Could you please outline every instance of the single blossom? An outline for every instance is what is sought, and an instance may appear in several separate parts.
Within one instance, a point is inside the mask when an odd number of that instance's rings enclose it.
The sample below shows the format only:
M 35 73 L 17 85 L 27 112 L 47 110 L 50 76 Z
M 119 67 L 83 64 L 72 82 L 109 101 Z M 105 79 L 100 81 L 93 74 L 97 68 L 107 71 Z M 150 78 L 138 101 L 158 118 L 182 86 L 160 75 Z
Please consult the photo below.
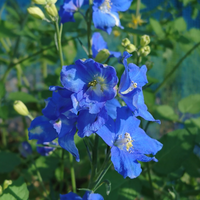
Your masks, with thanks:
M 120 23 L 119 14 L 118 16 L 118 11 L 122 11 L 122 12 L 126 11 L 130 7 L 132 0 L 94 0 L 93 3 L 93 18 L 94 26 L 99 29 L 101 29 L 105 31 L 109 34 L 111 33 L 112 29 L 112 27 L 117 26 L 121 28 L 123 28 Z
M 88 1 L 87 0 L 83 1 L 85 0 L 65 0 L 63 5 L 60 6 L 59 15 L 61 18 L 61 23 L 71 22 L 69 21 L 73 22 L 75 21 L 74 18 L 74 13 L 84 4 L 88 4 Z
M 74 65 L 64 66 L 61 72 L 61 82 L 64 87 L 68 90 L 74 93 L 72 96 L 73 107 L 78 110 L 89 108 L 89 112 L 92 114 L 97 114 L 102 109 L 106 102 L 106 101 L 110 100 L 114 98 L 116 94 L 116 89 L 114 88 L 117 84 L 118 80 L 115 69 L 111 66 L 104 66 L 104 65 L 94 61 L 93 59 L 88 59 L 84 61 L 80 60 L 77 60 Z
M 69 194 L 60 195 L 60 200 L 103 200 L 103 198 L 100 194 L 94 193 L 88 192 L 90 191 L 86 191 L 86 192 L 83 197 L 84 198 L 82 198 L 76 194 L 72 192 L 68 193 Z
M 18 148 L 21 155 L 26 158 L 27 157 L 32 154 L 32 148 L 30 144 L 26 141 L 22 142 L 19 146 L 19 148 Z
M 124 57 L 123 62 L 125 69 L 125 70 L 121 77 L 119 88 L 119 92 L 120 96 L 125 102 L 130 109 L 134 112 L 135 116 L 140 116 L 149 121 L 157 121 L 155 122 L 159 123 L 161 122 L 159 120 L 155 120 L 152 115 L 148 112 L 148 109 L 146 105 L 145 105 L 142 88 L 144 85 L 148 83 L 146 75 L 147 69 L 148 68 L 144 65 L 141 67 L 139 67 L 133 63 L 127 64 L 127 59 L 132 55 L 127 52 L 124 52 L 123 57 Z
M 117 108 L 117 118 L 118 119 L 114 120 L 110 117 L 107 122 L 97 133 L 111 148 L 111 160 L 113 164 L 116 171 L 121 174 L 125 178 L 127 177 L 134 178 L 140 175 L 141 171 L 142 171 L 140 163 L 138 161 L 144 162 L 148 162 L 152 160 L 157 161 L 156 157 L 149 157 L 148 155 L 154 155 L 162 148 L 162 144 L 156 140 L 151 138 L 139 127 L 140 121 L 132 115 L 132 113 L 129 108 L 125 107 Z

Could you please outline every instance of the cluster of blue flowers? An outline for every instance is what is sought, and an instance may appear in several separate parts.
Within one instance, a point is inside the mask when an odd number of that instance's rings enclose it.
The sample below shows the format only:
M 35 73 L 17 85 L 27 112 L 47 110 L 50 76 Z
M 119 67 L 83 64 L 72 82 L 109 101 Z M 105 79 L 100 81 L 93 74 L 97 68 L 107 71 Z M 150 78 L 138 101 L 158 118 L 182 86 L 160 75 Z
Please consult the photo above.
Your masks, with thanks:
M 80 160 L 79 153 L 74 141 L 74 135 L 77 133 L 80 138 L 88 137 L 92 134 L 96 134 L 100 136 L 111 149 L 111 160 L 116 171 L 124 177 L 134 178 L 138 176 L 142 170 L 139 161 L 146 162 L 158 160 L 153 156 L 162 148 L 162 144 L 156 140 L 149 137 L 140 127 L 140 120 L 135 117 L 139 116 L 148 121 L 154 121 L 160 124 L 160 120 L 155 120 L 148 111 L 144 101 L 142 87 L 148 83 L 146 74 L 147 70 L 146 66 L 139 67 L 132 63 L 128 64 L 127 59 L 132 55 L 125 51 L 122 56 L 120 52 L 109 51 L 111 57 L 115 57 L 120 59 L 125 69 L 119 81 L 114 67 L 99 63 L 94 60 L 100 50 L 104 49 L 108 49 L 107 45 L 100 33 L 97 32 L 92 35 L 92 55 L 94 59 L 78 59 L 74 64 L 67 66 L 63 66 L 60 76 L 62 87 L 58 86 L 50 86 L 50 91 L 52 91 L 52 97 L 46 99 L 46 107 L 42 110 L 43 116 L 36 117 L 32 122 L 29 128 L 29 139 L 36 139 L 38 144 L 43 144 L 50 143 L 57 138 L 60 146 L 72 154 L 76 158 L 76 162 Z M 118 11 L 126 11 L 133 0 L 93 0 L 93 18 L 94 26 L 111 34 L 112 27 L 116 25 L 122 28 L 119 21 Z M 59 13 L 61 17 L 61 24 L 70 21 L 74 21 L 73 15 L 83 4 L 88 5 L 88 1 L 78 0 L 65 0 L 65 2 L 61 7 Z M 71 192 L 65 195 L 60 195 L 61 199 L 95 199 L 99 200 L 103 199 L 101 195 L 88 192 L 82 198 Z
M 130 7 L 132 0 L 94 0 L 93 3 L 93 15 L 92 15 L 94 26 L 99 29 L 103 30 L 110 34 L 112 30 L 112 27 L 117 26 L 123 29 L 121 25 L 118 13 L 118 11 L 122 11 L 122 12 L 126 11 Z M 90 5 L 88 0 L 65 0 L 64 4 L 62 5 L 61 5 L 60 9 L 59 14 L 61 18 L 61 23 L 63 23 L 71 21 L 71 22 L 75 21 L 74 18 L 74 13 L 77 12 L 80 7 L 84 5 L 86 6 Z

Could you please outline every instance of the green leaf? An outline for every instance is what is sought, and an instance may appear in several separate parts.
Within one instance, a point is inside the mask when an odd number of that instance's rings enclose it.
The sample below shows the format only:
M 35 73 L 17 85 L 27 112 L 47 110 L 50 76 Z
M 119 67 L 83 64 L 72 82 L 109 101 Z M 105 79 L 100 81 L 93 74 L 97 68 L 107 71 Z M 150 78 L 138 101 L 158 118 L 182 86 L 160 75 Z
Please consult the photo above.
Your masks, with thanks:
M 200 94 L 194 94 L 196 95 L 191 95 L 187 97 L 182 99 L 182 100 L 178 102 L 178 106 L 179 110 L 183 113 L 187 113 L 196 114 L 200 112 Z
M 187 160 L 183 163 L 183 168 L 184 166 L 185 170 L 190 176 L 195 177 L 200 177 L 200 158 L 199 158 L 193 153 L 192 153 Z
M 152 28 L 156 34 L 159 38 L 163 38 L 165 35 L 165 34 L 160 23 L 156 20 L 152 18 L 150 18 L 150 24 L 152 27 Z
M 53 175 L 54 177 L 56 167 L 57 167 L 59 160 L 58 158 L 50 156 L 47 157 L 41 156 L 36 160 L 36 165 L 41 174 L 42 177 L 44 181 L 49 180 Z M 29 170 L 31 170 L 33 173 L 35 170 L 35 166 L 34 168 L 33 164 Z
M 137 6 L 137 1 L 134 1 L 131 5 L 129 9 L 132 10 L 136 10 Z M 140 3 L 140 9 L 145 9 L 146 7 L 146 5 L 141 2 Z
M 182 32 L 186 30 L 187 29 L 187 25 L 183 17 L 178 17 L 180 18 L 175 19 L 173 22 L 174 29 L 180 32 Z
M 198 128 L 200 129 L 200 117 L 198 118 L 190 118 L 191 121 L 193 125 L 194 125 Z
M 10 23 L 6 21 L 1 20 L 0 23 L 1 30 L 0 33 L 0 38 L 14 37 L 17 35 L 13 33 L 13 28 L 14 28 L 13 24 Z
M 107 197 L 105 190 L 105 187 L 100 187 L 97 191 L 97 193 L 101 193 L 103 195 L 104 199 L 105 200 L 127 200 L 132 200 L 139 196 L 141 191 L 141 185 L 139 180 L 137 179 L 132 179 L 132 180 L 128 178 L 124 179 L 123 176 L 122 176 L 115 171 L 113 170 L 109 170 L 107 174 L 105 175 L 105 179 L 109 180 L 111 183 L 111 188 L 112 188 L 110 193 Z
M 14 167 L 17 167 L 21 162 L 21 161 L 18 155 L 14 153 L 10 152 L 6 152 L 2 151 L 0 153 L 0 173 L 5 173 L 10 172 L 16 168 Z
M 157 105 L 156 112 L 158 114 L 157 118 L 169 120 L 174 120 L 174 121 L 178 120 L 178 115 L 176 114 L 175 113 L 172 107 L 168 105 L 159 105 L 158 107 Z
M 8 99 L 14 101 L 16 100 L 20 100 L 24 103 L 31 102 L 38 102 L 38 100 L 33 96 L 27 93 L 23 92 L 13 92 L 9 94 Z
M 29 192 L 27 188 L 27 186 L 22 177 L 19 177 L 17 180 L 13 181 L 13 183 L 6 188 L 3 192 L 3 195 L 1 196 L 0 197 L 1 200 L 27 200 L 29 196 Z
M 189 157 L 193 151 L 194 145 L 194 141 L 196 136 L 196 132 L 190 132 L 190 134 L 187 130 L 183 129 L 179 129 L 179 130 L 174 131 L 167 134 L 163 137 L 162 137 L 160 141 L 163 145 L 163 146 L 162 150 L 157 153 L 156 157 L 159 161 L 154 165 L 153 170 L 158 173 L 164 175 L 166 175 L 180 168 L 180 167 L 185 160 L 189 158 Z
M 2 83 L 4 82 L 0 81 L 0 101 L 1 99 L 5 94 L 6 90 L 5 89 L 5 84 Z

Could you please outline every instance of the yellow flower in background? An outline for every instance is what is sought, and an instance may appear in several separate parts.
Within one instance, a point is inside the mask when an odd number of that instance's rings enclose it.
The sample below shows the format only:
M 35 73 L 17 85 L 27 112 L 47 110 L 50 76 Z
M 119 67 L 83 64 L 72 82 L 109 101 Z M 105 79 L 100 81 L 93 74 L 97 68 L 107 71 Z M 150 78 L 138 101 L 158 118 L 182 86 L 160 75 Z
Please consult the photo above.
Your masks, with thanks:
M 128 23 L 128 25 L 129 27 L 134 29 L 138 27 L 136 26 L 141 26 L 145 21 L 144 22 L 141 18 L 141 15 L 135 16 L 133 13 L 132 16 L 132 22 Z

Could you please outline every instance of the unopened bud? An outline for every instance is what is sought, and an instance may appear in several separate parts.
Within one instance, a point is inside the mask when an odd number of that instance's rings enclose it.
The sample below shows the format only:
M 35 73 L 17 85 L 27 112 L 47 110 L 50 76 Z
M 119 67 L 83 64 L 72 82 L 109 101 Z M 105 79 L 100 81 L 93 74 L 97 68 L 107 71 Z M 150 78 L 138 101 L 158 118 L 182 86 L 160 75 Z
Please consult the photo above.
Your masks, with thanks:
M 121 45 L 125 47 L 130 44 L 131 44 L 128 38 L 124 38 L 126 39 L 123 39 Z
M 27 10 L 29 14 L 36 18 L 44 20 L 42 19 L 45 19 L 45 16 L 42 10 L 38 7 L 29 7 Z
M 45 0 L 32 0 L 34 3 L 42 5 L 44 5 L 48 2 Z
M 12 184 L 12 180 L 5 180 L 3 184 L 3 190 L 5 190 L 8 186 Z
M 144 46 L 146 47 L 142 47 L 139 51 L 140 56 L 144 56 L 143 57 L 147 56 L 150 52 L 151 51 L 150 46 Z
M 143 35 L 140 40 L 140 45 L 144 47 L 145 46 L 149 44 L 150 42 L 150 37 L 147 35 Z
M 125 49 L 128 53 L 132 53 L 132 52 L 136 51 L 136 46 L 132 44 L 128 44 L 130 45 L 127 45 Z
M 110 53 L 108 49 L 103 49 L 99 51 L 95 59 L 95 61 L 100 63 L 106 60 L 110 55 Z
M 51 3 L 48 3 L 45 7 L 46 10 L 48 14 L 52 17 L 57 17 L 58 16 L 58 12 L 56 7 L 55 4 Z
M 19 101 L 16 100 L 13 105 L 14 108 L 17 113 L 23 116 L 28 116 L 29 114 L 29 112 L 26 106 L 23 102 L 18 100 Z

